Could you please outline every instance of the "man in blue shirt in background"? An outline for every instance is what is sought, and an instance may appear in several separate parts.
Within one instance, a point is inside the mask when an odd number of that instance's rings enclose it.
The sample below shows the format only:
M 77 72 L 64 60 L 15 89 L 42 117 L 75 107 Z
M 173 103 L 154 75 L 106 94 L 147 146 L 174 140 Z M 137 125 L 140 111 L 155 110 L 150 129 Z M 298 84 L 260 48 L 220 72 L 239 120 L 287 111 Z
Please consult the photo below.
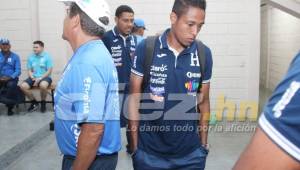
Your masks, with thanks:
M 276 88 L 265 106 L 262 114 L 259 120 L 259 125 L 253 138 L 249 145 L 241 156 L 233 169 L 236 170 L 250 170 L 254 169 L 261 170 L 269 169 L 288 170 L 300 170 L 300 51 L 292 62 L 286 75 Z
M 128 84 L 129 84 L 130 71 L 132 63 L 133 54 L 134 54 L 137 42 L 136 37 L 131 34 L 134 23 L 134 12 L 132 8 L 126 5 L 121 5 L 116 9 L 115 14 L 115 20 L 116 26 L 111 30 L 105 33 L 102 39 L 104 43 L 108 50 L 111 54 L 117 69 L 120 86 L 120 98 L 121 104 L 120 102 L 121 107 L 120 111 L 121 119 L 121 127 L 126 127 L 127 123 L 127 119 L 125 118 L 123 110 L 124 110 L 124 102 L 129 90 Z M 128 132 L 126 134 L 128 143 L 129 143 Z M 127 150 L 129 153 L 129 145 L 127 145 Z
M 17 86 L 20 74 L 21 74 L 21 68 L 20 59 L 18 55 L 10 51 L 11 47 L 10 42 L 8 39 L 2 39 L 1 42 L 0 62 L 0 80 L 1 92 L 4 88 L 6 90 L 6 94 L 11 94 L 16 91 Z M 14 105 L 12 104 L 7 104 L 8 112 L 6 113 L 10 116 L 14 114 L 13 109 Z
M 40 109 L 43 114 L 46 110 L 46 102 L 45 102 L 47 95 L 47 90 L 49 86 L 50 86 L 52 82 L 51 75 L 53 68 L 52 58 L 51 57 L 48 53 L 44 52 L 44 43 L 41 41 L 37 41 L 33 42 L 33 49 L 34 53 L 29 56 L 27 61 L 27 65 L 28 73 L 29 77 L 21 84 L 21 88 L 24 93 L 29 99 L 31 102 L 30 108 L 29 106 L 28 111 L 29 112 L 35 111 L 38 107 L 38 103 L 30 89 L 35 86 L 40 88 L 41 102 L 41 107 Z
M 110 54 L 103 43 L 100 39 L 104 33 L 109 21 L 110 11 L 107 3 L 103 0 L 62 0 L 66 5 L 66 15 L 64 20 L 63 39 L 67 40 L 73 49 L 74 53 L 67 65 L 57 86 L 55 94 L 55 132 L 58 145 L 63 156 L 62 170 L 100 170 L 98 169 L 113 170 L 116 168 L 118 157 L 118 152 L 121 148 L 120 124 L 118 88 L 118 81 L 117 72 Z
M 171 28 L 166 30 L 162 35 L 156 38 L 153 53 L 152 61 L 148 71 L 145 67 L 147 40 L 142 41 L 138 46 L 136 50 L 136 55 L 133 62 L 132 72 L 130 82 L 129 119 L 129 127 L 131 134 L 131 148 L 134 152 L 132 156 L 133 160 L 133 165 L 135 170 L 162 170 L 185 169 L 204 170 L 209 147 L 208 142 L 208 122 L 210 115 L 210 103 L 209 99 L 210 87 L 210 81 L 212 74 L 212 67 L 213 63 L 210 49 L 203 45 L 202 48 L 198 48 L 196 38 L 205 20 L 206 0 L 175 0 L 170 17 L 171 21 Z M 198 54 L 198 49 L 205 58 L 205 63 L 201 63 Z M 149 75 L 149 80 L 144 84 L 145 75 Z M 203 71 L 200 69 L 205 65 Z M 143 104 L 140 106 L 141 99 Z M 200 109 L 200 113 L 196 112 Z
M 144 20 L 140 19 L 135 19 L 134 21 L 134 25 L 132 33 L 136 36 L 137 40 L 137 44 L 138 44 L 144 39 L 143 35 L 144 37 L 144 33 L 146 29 L 146 28 Z

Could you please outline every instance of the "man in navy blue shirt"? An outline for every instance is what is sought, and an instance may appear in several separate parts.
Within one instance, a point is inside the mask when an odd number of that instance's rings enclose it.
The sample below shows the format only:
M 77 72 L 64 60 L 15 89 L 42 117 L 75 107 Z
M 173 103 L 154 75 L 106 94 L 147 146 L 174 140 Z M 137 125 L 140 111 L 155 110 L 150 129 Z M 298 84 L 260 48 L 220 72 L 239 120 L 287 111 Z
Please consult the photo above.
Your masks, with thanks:
M 235 170 L 269 169 L 288 170 L 293 170 L 300 169 L 300 52 L 298 54 L 291 64 L 287 74 L 278 86 L 277 86 L 269 100 L 265 106 L 262 114 L 259 120 L 259 126 L 251 142 L 234 167 Z
M 20 59 L 18 55 L 10 51 L 11 45 L 10 46 L 10 41 L 7 39 L 2 39 L 1 43 L 0 62 L 0 84 L 2 91 L 5 87 L 6 91 L 6 94 L 12 94 L 16 91 L 18 80 L 19 75 L 20 77 L 21 72 L 21 68 Z M 8 112 L 8 116 L 13 115 L 13 109 L 14 105 L 12 104 L 7 104 Z
M 204 23 L 205 17 L 206 2 L 203 0 L 175 0 L 170 18 L 171 20 L 171 28 L 166 30 L 155 42 L 152 64 L 148 73 L 145 72 L 144 62 L 146 54 L 146 45 L 145 40 L 138 45 L 133 63 L 130 84 L 129 115 L 129 126 L 131 134 L 131 147 L 134 152 L 132 156 L 133 160 L 133 165 L 135 170 L 157 170 L 190 169 L 201 170 L 205 168 L 205 163 L 208 152 L 207 133 L 210 111 L 209 92 L 212 73 L 212 58 L 210 49 L 205 46 L 205 55 L 206 59 L 204 75 L 201 75 L 200 61 L 198 57 L 198 51 L 196 37 Z M 147 84 L 143 84 L 143 78 L 145 74 L 148 74 L 150 78 Z M 199 105 L 200 115 L 196 110 L 197 102 Z M 142 104 L 140 107 L 141 92 L 143 92 Z
M 97 170 L 102 169 L 113 170 L 116 168 L 118 157 L 118 152 L 121 148 L 120 132 L 118 83 L 117 72 L 110 54 L 103 43 L 100 39 L 108 25 L 110 13 L 108 5 L 104 0 L 63 0 L 66 5 L 66 14 L 64 22 L 63 38 L 69 42 L 74 52 L 74 53 L 67 65 L 60 80 L 57 85 L 54 98 L 55 102 L 55 132 L 58 146 L 64 156 L 62 170 Z
M 123 111 L 124 103 L 126 95 L 128 92 L 128 86 L 132 61 L 133 56 L 135 51 L 137 41 L 135 36 L 131 34 L 134 24 L 134 12 L 132 8 L 126 5 L 120 5 L 116 10 L 115 14 L 115 18 L 116 26 L 111 30 L 104 34 L 102 40 L 107 48 L 111 54 L 117 69 L 120 86 L 120 91 L 121 111 L 121 127 L 125 127 L 127 124 L 127 120 L 124 116 Z M 128 149 L 129 144 L 126 148 Z M 128 142 L 128 137 L 127 139 Z M 128 136 L 128 132 L 127 135 Z

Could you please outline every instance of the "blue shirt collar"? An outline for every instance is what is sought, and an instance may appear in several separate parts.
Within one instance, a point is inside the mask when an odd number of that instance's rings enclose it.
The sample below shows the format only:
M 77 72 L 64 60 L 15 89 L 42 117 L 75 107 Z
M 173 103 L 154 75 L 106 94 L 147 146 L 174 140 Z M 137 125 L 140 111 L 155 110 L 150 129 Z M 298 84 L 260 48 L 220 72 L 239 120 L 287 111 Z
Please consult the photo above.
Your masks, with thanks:
M 167 37 L 171 29 L 169 27 L 159 38 L 160 45 L 160 49 L 169 49 L 169 47 L 167 41 Z M 190 46 L 185 49 L 184 50 L 182 53 L 182 54 L 189 53 L 193 52 L 195 49 L 196 47 L 197 49 L 196 41 L 194 41 Z
M 38 54 L 33 53 L 34 56 L 37 57 L 44 57 L 46 53 L 43 51 L 41 53 L 37 55 Z
M 125 39 L 132 38 L 132 34 L 130 34 L 126 37 L 125 37 L 122 35 L 120 33 L 116 26 L 112 29 L 112 31 L 114 36 L 117 37 L 124 37 Z

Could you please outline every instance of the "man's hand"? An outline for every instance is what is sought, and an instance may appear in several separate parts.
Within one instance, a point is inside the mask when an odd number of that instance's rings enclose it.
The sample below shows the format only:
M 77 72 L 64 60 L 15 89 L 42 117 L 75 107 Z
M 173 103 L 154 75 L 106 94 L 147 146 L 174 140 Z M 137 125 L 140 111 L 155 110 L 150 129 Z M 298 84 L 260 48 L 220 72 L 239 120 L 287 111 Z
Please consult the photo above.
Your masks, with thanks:
M 37 86 L 38 86 L 41 80 L 41 78 L 36 78 L 34 84 L 32 85 L 36 87 Z
M 0 78 L 1 83 L 2 82 L 6 82 L 10 80 L 12 78 L 10 77 L 4 76 Z

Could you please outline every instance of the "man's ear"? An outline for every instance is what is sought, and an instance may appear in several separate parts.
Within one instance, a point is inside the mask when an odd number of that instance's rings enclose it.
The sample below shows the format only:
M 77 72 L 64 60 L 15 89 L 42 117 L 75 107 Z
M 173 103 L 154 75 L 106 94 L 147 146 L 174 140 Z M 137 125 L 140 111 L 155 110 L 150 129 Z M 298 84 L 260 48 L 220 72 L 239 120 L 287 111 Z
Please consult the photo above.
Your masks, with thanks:
M 75 28 L 79 26 L 80 26 L 80 18 L 79 14 L 78 14 L 74 16 L 70 19 L 71 21 L 71 28 Z
M 170 20 L 172 25 L 176 23 L 178 18 L 176 13 L 172 12 L 170 15 Z

